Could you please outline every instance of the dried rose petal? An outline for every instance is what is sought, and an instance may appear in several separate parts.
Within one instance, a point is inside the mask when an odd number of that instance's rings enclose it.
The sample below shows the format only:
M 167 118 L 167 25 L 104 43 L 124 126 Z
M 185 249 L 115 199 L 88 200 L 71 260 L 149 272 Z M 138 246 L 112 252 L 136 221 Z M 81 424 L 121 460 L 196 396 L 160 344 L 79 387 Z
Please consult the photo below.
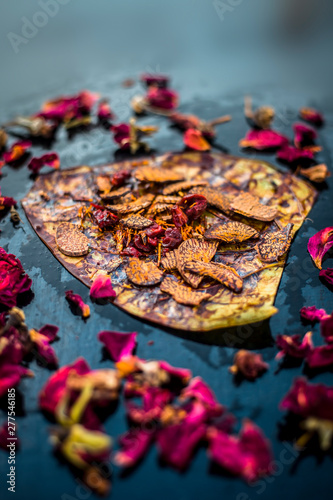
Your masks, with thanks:
M 111 279 L 109 276 L 99 275 L 94 281 L 91 287 L 90 292 L 90 297 L 94 299 L 110 299 L 116 297 L 116 293 L 113 289 Z
M 320 271 L 319 276 L 324 279 L 327 283 L 333 286 L 333 268 L 328 268 L 328 269 Z
M 207 151 L 211 149 L 211 146 L 200 131 L 196 129 L 190 128 L 185 131 L 183 138 L 184 144 L 191 149 L 199 151 Z
M 288 163 L 293 163 L 297 161 L 307 160 L 311 160 L 315 157 L 313 152 L 309 150 L 301 149 L 291 146 L 285 146 L 277 152 L 277 158 Z
M 201 377 L 196 377 L 190 380 L 189 385 L 182 390 L 180 396 L 180 400 L 189 398 L 193 398 L 201 402 L 208 411 L 208 417 L 215 417 L 219 416 L 224 412 L 224 408 L 217 400 L 215 395 L 211 389 L 204 381 Z
M 102 121 L 109 121 L 113 119 L 114 118 L 114 114 L 113 114 L 110 106 L 107 100 L 104 100 L 99 103 L 97 111 L 97 115 L 99 120 Z
M 111 357 L 113 361 L 118 362 L 123 357 L 127 356 L 132 355 L 136 345 L 137 332 L 128 333 L 124 333 L 113 331 L 101 331 L 98 335 L 99 341 L 103 343 Z
M 129 468 L 135 466 L 144 456 L 148 450 L 154 436 L 154 432 L 149 430 L 141 429 L 132 429 L 119 438 L 120 449 L 115 453 L 113 460 L 116 465 L 120 467 L 127 467 Z
M 325 310 L 323 309 L 318 309 L 314 306 L 309 306 L 311 307 L 303 307 L 300 311 L 301 318 L 312 323 L 321 321 L 327 314 Z
M 137 424 L 147 424 L 155 420 L 159 419 L 161 415 L 163 410 L 167 404 L 171 402 L 173 396 L 171 392 L 167 389 L 162 389 L 158 387 L 148 387 L 145 391 L 143 395 L 143 404 L 141 407 L 135 404 L 128 402 L 126 406 L 127 410 L 127 415 L 129 419 L 133 422 Z
M 148 87 L 153 86 L 151 85 L 157 86 L 161 88 L 165 88 L 168 87 L 169 81 L 170 80 L 168 76 L 160 74 L 153 74 L 145 73 L 141 75 L 140 80 Z
M 317 132 L 312 128 L 308 126 L 301 124 L 294 124 L 293 127 L 294 132 L 295 136 L 294 141 L 296 147 L 299 148 L 309 145 L 313 144 L 315 140 L 317 137 Z
M 312 332 L 308 332 L 301 341 L 301 335 L 294 335 L 290 336 L 286 335 L 278 335 L 276 340 L 276 344 L 280 351 L 277 355 L 275 359 L 280 359 L 287 355 L 294 358 L 305 358 L 310 352 L 313 348 L 312 339 Z
M 172 377 L 178 379 L 184 384 L 188 383 L 192 376 L 192 372 L 189 369 L 181 368 L 174 367 L 165 361 L 159 361 L 159 367 L 166 372 Z
M 200 442 L 204 439 L 206 432 L 206 425 L 193 422 L 184 421 L 177 425 L 172 425 L 159 430 L 156 437 L 157 443 L 160 453 L 160 457 L 167 463 L 176 469 L 183 470 L 188 466 L 196 448 Z
M 179 228 L 187 224 L 188 220 L 188 219 L 187 215 L 183 212 L 179 206 L 175 205 L 171 208 L 172 219 L 174 224 L 177 228 Z
M 79 308 L 82 316 L 84 319 L 89 317 L 90 315 L 90 309 L 89 305 L 85 304 L 80 295 L 73 293 L 72 289 L 64 292 L 67 300 Z
M 4 153 L 3 154 L 3 159 L 7 164 L 13 163 L 21 159 L 28 152 L 32 145 L 33 144 L 29 141 L 19 141 L 15 143 L 14 143 L 9 150 Z
M 314 124 L 318 126 L 322 125 L 324 122 L 324 118 L 322 114 L 316 110 L 312 108 L 307 107 L 303 107 L 300 111 L 300 117 L 304 120 Z
M 172 110 L 177 108 L 179 99 L 177 92 L 169 89 L 160 88 L 156 86 L 150 86 L 147 93 L 146 97 L 147 101 L 150 106 L 164 110 Z
M 317 268 L 322 269 L 322 260 L 325 255 L 333 246 L 333 227 L 327 227 L 317 233 L 309 239 L 308 246 L 308 250 Z
M 258 150 L 275 149 L 283 147 L 288 145 L 289 139 L 285 136 L 273 130 L 251 130 L 247 133 L 246 137 L 239 142 L 239 145 L 244 148 L 252 148 Z
M 11 197 L 1 196 L 1 187 L 0 189 L 0 210 L 3 210 L 11 207 L 17 205 L 17 203 L 15 199 Z
M 325 181 L 331 175 L 326 165 L 324 164 L 320 164 L 312 167 L 306 168 L 301 168 L 299 172 L 300 172 L 300 174 L 307 178 L 311 181 L 315 183 L 321 183 Z
M 58 360 L 54 350 L 50 345 L 50 342 L 52 342 L 56 336 L 58 328 L 51 325 L 46 325 L 42 330 L 38 331 L 31 329 L 29 333 L 30 338 L 34 345 L 33 352 L 35 347 L 37 352 L 34 353 L 38 360 L 44 364 L 48 365 L 57 366 L 58 364 Z M 51 329 L 49 327 L 57 329 L 56 330 L 54 337 L 47 335 L 45 335 L 41 332 L 50 333 Z
M 240 350 L 235 354 L 234 359 L 234 365 L 229 368 L 230 372 L 236 375 L 240 372 L 246 379 L 253 380 L 259 376 L 269 368 L 269 365 L 263 361 L 261 354 L 254 353 L 246 350 Z
M 165 234 L 165 229 L 158 224 L 156 223 L 155 223 L 149 227 L 149 228 L 145 230 L 145 234 L 149 237 L 157 237 L 161 236 Z
M 120 123 L 122 124 L 115 125 L 111 127 L 111 130 L 113 134 L 113 138 L 116 143 L 119 144 L 122 149 L 129 149 L 130 145 L 130 127 L 129 125 L 125 123 Z
M 0 360 L 0 398 L 7 393 L 8 389 L 15 387 L 20 383 L 21 378 L 26 377 L 33 377 L 34 375 L 32 371 L 20 365 L 16 365 L 10 364 L 5 360 Z
M 99 94 L 93 93 L 89 91 L 81 91 L 79 94 L 71 96 L 62 96 L 46 102 L 44 103 L 40 112 L 35 116 L 38 116 L 58 122 L 68 121 L 74 118 L 79 118 L 90 113 L 94 104 L 96 103 L 99 98 Z
M 324 338 L 326 343 L 333 343 L 333 313 L 332 315 L 328 315 L 322 318 L 320 324 L 322 337 Z
M 4 249 L 0 247 L 0 304 L 1 304 L 7 307 L 16 307 L 18 295 L 27 291 L 30 290 L 32 282 L 28 275 L 26 274 L 19 260 L 14 255 L 6 253 Z
M 319 368 L 323 368 L 328 367 L 333 365 L 333 343 L 328 345 L 322 346 L 314 348 L 313 350 L 309 352 L 306 358 L 306 361 L 309 367 L 314 369 Z
M 214 461 L 227 470 L 249 482 L 255 481 L 271 472 L 271 466 L 273 459 L 270 443 L 265 437 L 262 432 L 254 423 L 249 420 L 245 420 L 239 436 L 230 435 L 213 427 L 208 429 L 209 451 L 209 455 Z
M 59 157 L 57 153 L 49 153 L 44 155 L 43 154 L 40 158 L 35 157 L 31 159 L 28 165 L 28 169 L 32 171 L 35 174 L 39 174 L 40 170 L 46 165 L 51 167 L 55 169 L 59 169 L 60 165 L 60 161 Z
M 296 378 L 293 385 L 287 394 L 280 403 L 280 409 L 289 411 L 305 418 L 311 416 L 329 420 L 333 420 L 333 388 L 325 386 L 324 384 L 309 384 L 305 378 L 302 377 Z

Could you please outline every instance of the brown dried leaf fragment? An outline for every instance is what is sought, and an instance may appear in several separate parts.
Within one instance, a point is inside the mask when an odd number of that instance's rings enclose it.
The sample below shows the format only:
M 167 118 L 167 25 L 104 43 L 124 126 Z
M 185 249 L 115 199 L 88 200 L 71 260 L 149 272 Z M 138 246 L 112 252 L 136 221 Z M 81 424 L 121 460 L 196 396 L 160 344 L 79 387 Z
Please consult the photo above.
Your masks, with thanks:
M 206 187 L 197 187 L 192 189 L 190 193 L 195 193 L 203 195 L 207 200 L 208 204 L 213 206 L 217 208 L 229 216 L 232 212 L 230 210 L 230 201 L 227 195 L 223 194 L 218 188 Z
M 111 190 L 112 186 L 110 178 L 110 176 L 106 175 L 98 175 L 95 179 L 96 184 L 98 191 L 103 192 L 107 192 Z
M 246 192 L 241 192 L 237 197 L 233 199 L 230 205 L 231 210 L 237 213 L 250 218 L 261 221 L 272 221 L 277 215 L 277 208 L 263 205 L 258 197 Z
M 192 290 L 191 287 L 181 284 L 173 279 L 169 277 L 165 277 L 163 281 L 160 286 L 161 291 L 166 293 L 172 296 L 176 302 L 185 305 L 196 306 L 200 305 L 202 301 L 209 299 L 212 296 L 208 293 L 200 292 L 201 291 Z
M 165 270 L 170 271 L 177 269 L 177 265 L 176 252 L 174 251 L 170 251 L 162 258 L 161 263 L 162 265 Z
M 195 260 L 205 262 L 207 263 L 211 261 L 217 251 L 218 242 L 213 242 L 205 241 L 202 239 L 196 239 L 190 238 L 183 242 L 179 247 L 176 252 L 177 268 L 184 280 L 194 288 L 197 288 L 200 284 L 203 278 L 202 276 L 197 275 L 186 269 L 186 264 L 190 261 Z
M 158 195 L 155 200 L 156 203 L 172 204 L 173 205 L 178 203 L 181 199 L 181 197 L 177 196 L 170 196 Z
M 153 215 L 161 213 L 171 209 L 170 208 L 174 205 L 167 203 L 154 203 L 149 209 L 147 214 L 149 215 Z
M 157 284 L 161 282 L 163 278 L 163 272 L 152 262 L 146 262 L 142 261 L 138 258 L 130 258 L 125 266 L 125 270 L 128 278 L 131 282 L 137 285 L 144 286 L 152 286 Z
M 86 255 L 89 253 L 89 239 L 80 231 L 76 225 L 69 223 L 62 223 L 57 227 L 55 240 L 58 247 L 60 251 L 64 254 L 68 256 L 74 257 L 78 257 Z
M 240 350 L 235 354 L 234 359 L 234 365 L 229 368 L 230 372 L 235 375 L 241 374 L 246 378 L 250 380 L 254 380 L 264 372 L 268 370 L 269 366 L 268 364 L 264 362 L 261 355 L 256 353 L 245 350 Z
M 292 237 L 292 233 L 293 224 L 289 223 L 281 230 L 273 232 L 267 233 L 261 237 L 260 242 L 256 246 L 260 259 L 265 262 L 274 262 L 278 260 L 288 249 L 290 245 Z
M 133 215 L 125 219 L 120 222 L 125 226 L 132 229 L 144 229 L 152 225 L 153 221 L 144 217 L 140 215 Z
M 255 229 L 245 224 L 239 222 L 235 222 L 231 221 L 226 223 L 218 223 L 211 226 L 204 234 L 205 239 L 213 239 L 220 240 L 227 243 L 231 243 L 242 242 L 247 240 L 251 238 L 259 238 L 259 233 Z
M 131 192 L 132 188 L 129 186 L 124 186 L 116 190 L 101 194 L 100 197 L 103 201 L 109 202 L 122 197 L 126 195 Z
M 228 288 L 237 293 L 241 292 L 243 287 L 243 280 L 233 268 L 222 265 L 224 264 L 214 263 L 207 263 L 194 260 L 186 263 L 185 268 L 190 271 L 201 275 L 210 277 L 218 281 Z
M 188 181 L 180 182 L 173 184 L 170 185 L 166 187 L 162 190 L 163 195 L 168 195 L 182 191 L 185 191 L 198 186 L 207 186 L 209 182 L 205 181 L 196 181 L 192 180 L 194 181 Z
M 110 210 L 119 214 L 125 214 L 139 211 L 150 206 L 155 196 L 152 194 L 147 194 L 143 196 L 134 201 L 129 203 L 123 204 L 112 205 L 108 207 Z
M 315 183 L 321 183 L 323 182 L 331 175 L 326 165 L 324 164 L 320 164 L 306 169 L 301 168 L 299 172 L 300 172 L 300 174 L 307 178 L 311 181 Z
M 183 179 L 183 175 L 177 173 L 170 169 L 165 169 L 154 167 L 148 166 L 144 166 L 138 168 L 134 174 L 136 179 L 140 181 L 149 182 L 161 183 L 168 182 L 174 182 L 179 181 Z

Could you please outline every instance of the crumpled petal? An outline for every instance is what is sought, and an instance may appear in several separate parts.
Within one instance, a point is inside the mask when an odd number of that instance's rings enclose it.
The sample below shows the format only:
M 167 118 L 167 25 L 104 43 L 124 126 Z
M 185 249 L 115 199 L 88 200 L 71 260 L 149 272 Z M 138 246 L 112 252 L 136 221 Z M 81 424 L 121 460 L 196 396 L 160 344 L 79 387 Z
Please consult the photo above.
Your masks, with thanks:
M 237 476 L 242 477 L 245 481 L 252 482 L 270 473 L 273 460 L 270 444 L 262 432 L 254 423 L 249 420 L 245 420 L 239 436 L 230 435 L 213 427 L 208 429 L 209 451 L 209 456 L 217 463 L 221 466 Z
M 16 307 L 18 295 L 31 289 L 32 282 L 28 275 L 25 272 L 19 259 L 18 259 L 12 254 L 8 254 L 4 249 L 0 247 L 0 304 L 7 307 Z
M 83 319 L 90 317 L 90 308 L 88 304 L 85 304 L 83 300 L 80 295 L 73 293 L 72 289 L 65 292 L 66 299 L 71 303 L 78 307 L 80 310 Z
M 94 299 L 110 299 L 116 297 L 116 293 L 113 289 L 111 279 L 109 276 L 99 275 L 94 281 L 91 287 L 90 292 L 90 297 Z
M 132 355 L 136 345 L 137 332 L 128 333 L 124 333 L 113 331 L 101 331 L 98 335 L 99 342 L 102 342 L 110 355 L 113 361 L 118 362 L 124 357 Z
M 308 250 L 317 268 L 322 269 L 322 261 L 325 255 L 333 246 L 333 227 L 327 227 L 317 233 L 309 239 L 308 246 Z
M 303 376 L 295 379 L 294 384 L 279 405 L 281 410 L 286 410 L 306 418 L 311 416 L 329 420 L 333 420 L 333 387 L 329 387 L 322 384 L 310 384 Z
M 1 187 L 0 189 L 0 210 L 6 209 L 11 207 L 17 205 L 17 203 L 15 199 L 11 197 L 1 196 Z
M 119 144 L 122 149 L 129 149 L 130 145 L 130 127 L 127 123 L 123 123 L 116 125 L 112 125 L 111 130 L 113 134 L 113 138 L 116 143 Z
M 32 329 L 29 332 L 29 336 L 35 347 L 37 352 L 34 353 L 38 360 L 43 363 L 47 365 L 58 366 L 58 360 L 54 350 L 50 345 L 50 342 L 54 341 L 57 334 L 58 328 L 51 325 L 46 325 L 39 331 Z M 44 331 L 46 334 L 41 333 Z
M 333 344 L 329 344 L 324 346 L 316 347 L 307 354 L 306 361 L 308 366 L 313 369 L 319 368 L 323 368 L 328 367 L 333 365 Z
M 145 73 L 141 75 L 140 80 L 148 87 L 152 86 L 157 86 L 161 88 L 166 88 L 168 85 L 170 80 L 168 76 L 160 74 L 155 74 Z
M 149 87 L 147 92 L 146 99 L 149 105 L 155 108 L 158 108 L 162 110 L 173 110 L 178 107 L 179 99 L 178 93 L 170 89 L 160 88 L 154 85 Z
M 321 334 L 324 339 L 326 343 L 333 343 L 333 313 L 332 315 L 328 315 L 322 318 L 320 324 L 321 330 Z
M 31 159 L 28 165 L 28 169 L 34 173 L 35 174 L 39 174 L 40 170 L 46 165 L 51 167 L 55 169 L 59 169 L 60 167 L 60 161 L 59 157 L 57 153 L 51 152 L 53 153 L 48 153 L 43 155 L 40 157 L 35 157 Z
M 0 360 L 0 398 L 7 393 L 8 389 L 15 387 L 20 383 L 21 378 L 26 377 L 33 377 L 34 375 L 32 371 L 20 365 L 16 364 L 10 364 L 4 360 Z
M 206 425 L 188 421 L 184 421 L 177 425 L 173 425 L 162 428 L 157 433 L 156 439 L 160 454 L 160 457 L 169 465 L 179 470 L 183 470 L 188 466 L 196 448 L 206 435 Z
M 187 130 L 186 130 L 184 134 L 183 138 L 185 145 L 191 149 L 193 149 L 199 151 L 207 151 L 211 149 L 211 146 L 200 131 L 192 128 L 191 128 Z
M 324 122 L 324 118 L 322 114 L 316 110 L 317 109 L 307 107 L 303 107 L 300 111 L 300 117 L 304 120 L 314 124 L 315 125 L 319 126 L 323 124 Z
M 184 388 L 181 392 L 179 399 L 182 400 L 190 398 L 193 398 L 201 402 L 208 411 L 208 416 L 213 417 L 222 415 L 224 408 L 217 400 L 215 395 L 211 389 L 204 381 L 201 377 L 196 377 L 190 380 L 189 385 Z
M 27 153 L 28 153 L 30 148 L 31 148 L 32 144 L 30 141 L 17 141 L 11 146 L 9 150 L 3 153 L 3 159 L 5 163 L 10 164 L 15 162 L 19 160 Z
M 323 309 L 318 309 L 314 306 L 311 306 L 307 307 L 303 307 L 300 311 L 301 318 L 308 321 L 312 323 L 319 322 L 327 315 L 326 311 Z
M 250 351 L 244 350 L 239 350 L 234 357 L 234 365 L 229 368 L 229 371 L 235 375 L 240 373 L 246 378 L 250 380 L 254 380 L 264 372 L 268 370 L 269 366 L 268 364 L 264 362 L 261 355 Z
M 107 100 L 104 100 L 99 103 L 97 111 L 97 115 L 100 121 L 109 121 L 113 119 L 114 115 L 109 104 Z
M 172 377 L 178 379 L 184 384 L 185 384 L 191 379 L 192 375 L 192 374 L 191 370 L 183 368 L 180 368 L 174 367 L 165 361 L 160 360 L 162 361 L 159 361 L 159 367 L 166 372 Z
M 258 150 L 277 149 L 288 145 L 289 139 L 285 136 L 273 130 L 250 130 L 246 135 L 244 139 L 239 142 L 239 145 L 244 148 L 250 148 Z
M 331 175 L 329 171 L 328 172 L 328 167 L 324 164 L 319 164 L 312 167 L 306 168 L 301 168 L 299 171 L 300 174 L 305 177 L 311 181 L 315 183 L 321 183 L 325 181 Z
M 300 124 L 298 123 L 293 125 L 294 135 L 295 133 L 294 142 L 296 147 L 299 148 L 304 147 L 304 146 L 313 144 L 315 140 L 317 137 L 317 131 L 312 128 L 306 125 Z
M 147 452 L 151 444 L 154 437 L 154 432 L 151 430 L 147 430 L 139 428 L 131 429 L 119 438 L 120 449 L 114 454 L 113 459 L 114 462 L 117 466 L 129 468 L 135 466 L 144 456 Z
M 74 118 L 79 118 L 84 115 L 90 114 L 92 108 L 99 98 L 99 94 L 88 91 L 81 91 L 79 94 L 71 96 L 62 96 L 51 100 L 44 103 L 40 112 L 35 116 L 40 116 L 46 119 L 52 120 L 56 122 L 61 122 L 70 120 Z
M 327 283 L 333 286 L 333 268 L 328 268 L 328 269 L 320 271 L 319 276 L 324 279 Z
M 281 359 L 286 355 L 295 358 L 305 358 L 310 352 L 313 348 L 312 339 L 312 332 L 308 332 L 302 340 L 300 335 L 294 335 L 290 336 L 286 335 L 278 335 L 276 339 L 276 344 L 280 351 L 277 355 L 275 359 Z
M 291 146 L 285 146 L 277 152 L 277 157 L 278 159 L 286 162 L 291 164 L 297 161 L 307 160 L 311 160 L 314 158 L 314 154 L 311 150 L 301 149 Z
M 79 358 L 73 363 L 61 368 L 50 377 L 42 389 L 39 396 L 39 404 L 41 409 L 55 416 L 56 408 L 59 402 L 64 396 L 66 392 L 66 384 L 70 371 L 80 375 L 84 375 L 90 372 L 89 366 L 83 358 Z
M 148 387 L 143 394 L 143 405 L 139 406 L 131 402 L 127 402 L 126 406 L 128 418 L 133 422 L 137 424 L 146 424 L 154 420 L 159 419 L 165 406 L 172 400 L 172 393 L 168 389 L 164 389 L 157 387 Z

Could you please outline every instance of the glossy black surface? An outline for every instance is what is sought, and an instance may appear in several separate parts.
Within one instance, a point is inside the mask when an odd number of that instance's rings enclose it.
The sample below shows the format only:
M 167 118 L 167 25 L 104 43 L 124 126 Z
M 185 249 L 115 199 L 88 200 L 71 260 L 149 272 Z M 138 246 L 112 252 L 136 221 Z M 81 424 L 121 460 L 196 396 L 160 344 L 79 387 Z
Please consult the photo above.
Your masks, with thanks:
M 118 468 L 113 469 L 112 499 L 128 499 L 190 500 L 203 498 L 232 500 L 318 498 L 325 500 L 331 498 L 332 457 L 313 454 L 300 458 L 281 438 L 280 426 L 285 416 L 279 411 L 278 404 L 291 385 L 293 378 L 302 374 L 302 366 L 277 372 L 275 338 L 278 333 L 304 333 L 309 329 L 299 320 L 299 309 L 305 304 L 332 310 L 332 292 L 322 284 L 306 250 L 308 238 L 317 231 L 332 224 L 332 177 L 322 190 L 314 208 L 293 242 L 276 301 L 279 312 L 269 323 L 255 327 L 240 327 L 234 336 L 226 331 L 198 334 L 162 330 L 128 315 L 112 305 L 102 306 L 91 304 L 91 317 L 86 323 L 72 314 L 64 296 L 65 290 L 72 289 L 89 302 L 88 289 L 74 279 L 52 256 L 33 231 L 20 208 L 23 224 L 14 230 L 8 216 L 0 220 L 0 244 L 8 251 L 17 255 L 33 280 L 34 300 L 24 308 L 29 326 L 39 328 L 46 322 L 58 325 L 60 339 L 54 346 L 62 366 L 83 355 L 93 368 L 112 366 L 110 361 L 102 361 L 102 351 L 96 335 L 102 329 L 139 332 L 137 354 L 143 358 L 165 359 L 174 365 L 189 368 L 208 382 L 221 402 L 239 418 L 250 417 L 261 427 L 272 443 L 277 463 L 275 475 L 254 486 L 248 486 L 240 480 L 217 474 L 207 458 L 205 449 L 200 449 L 188 470 L 183 475 L 159 465 L 156 448 L 152 448 L 145 460 L 132 474 L 122 477 Z M 2 54 L 5 71 L 1 99 L 1 121 L 18 114 L 34 113 L 45 99 L 84 88 L 96 90 L 109 97 L 121 121 L 127 120 L 130 114 L 128 103 L 131 96 L 143 90 L 138 82 L 134 88 L 124 89 L 120 83 L 126 78 L 136 76 L 140 70 L 165 70 L 173 76 L 173 85 L 181 94 L 181 111 L 195 113 L 206 119 L 228 113 L 233 114 L 232 122 L 220 127 L 216 144 L 232 154 L 246 155 L 238 148 L 238 142 L 248 129 L 242 110 L 244 93 L 251 93 L 257 105 L 267 103 L 275 106 L 277 111 L 276 128 L 290 136 L 300 106 L 314 104 L 325 112 L 328 124 L 319 131 L 319 143 L 324 147 L 317 159 L 332 168 L 333 140 L 333 106 L 326 93 L 299 76 L 293 85 L 282 85 L 281 73 L 274 74 L 255 54 L 254 39 L 259 43 L 260 34 L 238 46 L 241 57 L 237 58 L 237 47 L 224 52 L 221 61 L 206 21 L 208 17 L 218 40 L 224 41 L 224 30 L 231 36 L 233 17 L 226 28 L 200 2 L 187 13 L 189 19 L 194 15 L 193 25 L 187 26 L 190 41 L 195 39 L 194 21 L 199 29 L 202 8 L 204 33 L 200 32 L 196 48 L 186 46 L 181 55 L 167 45 L 162 47 L 162 35 L 156 35 L 161 45 L 159 52 L 151 32 L 139 38 L 140 51 L 136 44 L 139 31 L 134 20 L 138 10 L 131 11 L 127 2 L 110 12 L 124 20 L 127 8 L 132 31 L 125 29 L 126 41 L 106 34 L 111 53 L 108 59 L 104 47 L 99 54 L 103 60 L 94 71 L 92 54 L 84 52 L 88 44 L 80 30 L 85 30 L 88 16 L 93 15 L 94 48 L 100 36 L 98 22 L 110 11 L 104 5 L 98 15 L 83 1 L 81 10 L 73 1 L 51 24 L 16 55 L 4 44 Z M 35 379 L 26 379 L 20 385 L 23 411 L 17 419 L 21 448 L 17 456 L 16 499 L 83 500 L 96 497 L 83 489 L 67 467 L 54 457 L 48 439 L 50 424 L 38 410 L 37 395 L 51 373 L 32 362 Z M 85 163 L 92 165 L 112 161 L 116 148 L 107 131 L 97 127 L 88 133 L 78 133 L 70 138 L 61 129 L 52 148 L 59 152 L 63 168 Z M 239 347 L 260 350 L 271 369 L 254 383 L 245 382 L 237 386 L 228 372 L 234 353 Z M 21 199 L 33 183 L 24 164 L 18 168 L 4 167 L 0 183 L 3 194 Z M 162 118 L 146 117 L 141 122 L 160 125 L 160 131 L 151 142 L 156 152 L 179 151 L 183 148 L 181 135 Z M 127 428 L 123 404 L 106 422 L 106 430 L 115 438 Z M 20 14 L 6 6 L 8 23 L 2 34 L 20 29 L 20 16 L 33 14 L 38 7 L 29 3 Z M 8 470 L 6 454 L 0 451 L 0 499 L 13 498 L 4 481 Z M 332 372 L 315 376 L 313 382 L 333 383 Z M 207 39 L 215 52 L 210 55 L 199 42 Z M 37 156 L 45 150 L 36 144 L 32 150 Z M 257 155 L 276 164 L 274 155 Z M 319 329 L 315 326 L 314 340 L 319 343 Z M 171 11 L 175 19 L 178 11 L 172 1 Z M 149 11 L 154 3 L 141 2 Z M 61 31 L 53 32 L 58 25 L 64 29 L 62 38 Z M 239 23 L 237 33 L 241 34 L 243 25 Z M 175 46 L 186 37 L 175 40 Z M 6 416 L 1 410 L 1 423 Z M 166 31 L 166 41 L 172 36 Z M 112 17 L 112 27 L 117 24 Z

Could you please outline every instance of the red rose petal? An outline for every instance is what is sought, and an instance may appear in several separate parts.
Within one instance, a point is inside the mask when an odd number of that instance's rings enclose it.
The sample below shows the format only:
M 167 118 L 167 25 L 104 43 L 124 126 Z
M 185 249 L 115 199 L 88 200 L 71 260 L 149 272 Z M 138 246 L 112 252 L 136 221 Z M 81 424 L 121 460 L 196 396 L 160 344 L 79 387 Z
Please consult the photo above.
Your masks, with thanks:
M 283 147 L 288 145 L 289 139 L 285 136 L 273 130 L 251 130 L 247 133 L 246 137 L 239 142 L 239 145 L 244 148 L 252 148 L 257 150 L 276 149 Z
M 132 355 L 136 345 L 137 332 L 128 333 L 124 333 L 113 331 L 101 331 L 98 335 L 99 341 L 103 343 L 110 355 L 113 360 L 117 362 L 123 357 L 127 356 Z
M 65 292 L 66 298 L 68 301 L 75 305 L 80 309 L 81 313 L 81 314 L 84 319 L 89 317 L 90 315 L 90 309 L 89 305 L 85 304 L 83 300 L 80 295 L 76 294 L 74 294 L 72 290 L 69 290 Z
M 327 227 L 317 233 L 309 239 L 308 246 L 308 250 L 317 268 L 322 269 L 322 260 L 325 255 L 333 246 L 333 227 Z

